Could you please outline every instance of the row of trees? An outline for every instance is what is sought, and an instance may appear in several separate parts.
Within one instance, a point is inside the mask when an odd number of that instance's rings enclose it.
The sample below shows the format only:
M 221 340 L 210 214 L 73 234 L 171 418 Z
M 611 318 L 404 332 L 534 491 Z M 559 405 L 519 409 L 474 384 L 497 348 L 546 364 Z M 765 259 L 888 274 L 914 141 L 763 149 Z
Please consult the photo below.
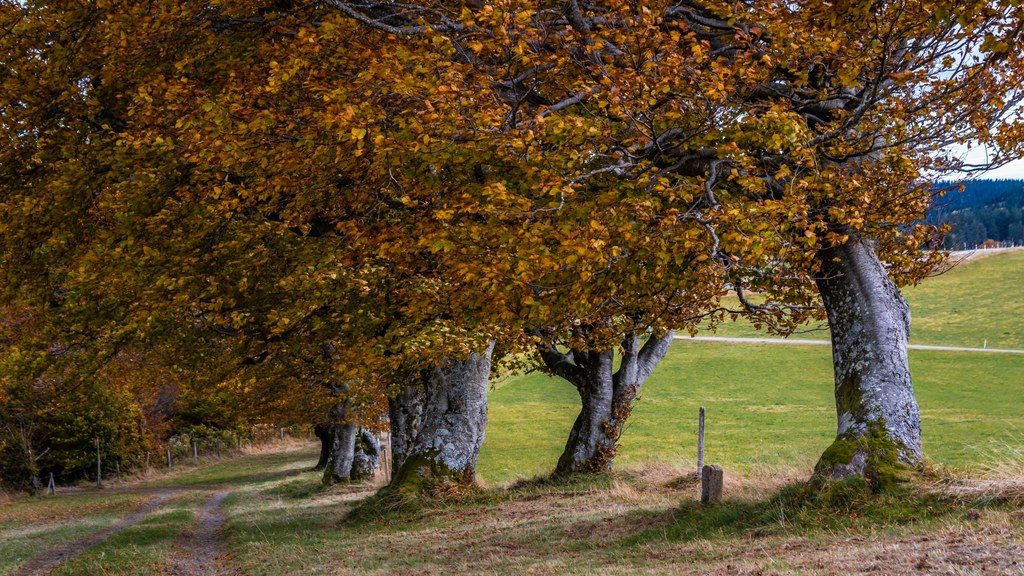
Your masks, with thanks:
M 38 315 L 41 326 L 5 352 L 5 382 L 55 381 L 83 387 L 126 350 L 139 351 L 212 389 L 231 380 L 260 398 L 273 382 L 322 391 L 333 405 L 323 436 L 334 454 L 327 476 L 350 478 L 359 425 L 371 425 L 387 397 L 395 471 L 390 491 L 414 491 L 438 482 L 471 482 L 486 423 L 486 390 L 493 360 L 536 361 L 580 390 L 581 411 L 556 469 L 565 473 L 607 470 L 634 398 L 677 331 L 737 314 L 781 334 L 824 309 L 832 327 L 839 434 L 817 467 L 823 478 L 862 475 L 881 485 L 894 469 L 920 462 L 920 426 L 906 359 L 909 314 L 896 286 L 921 279 L 938 260 L 918 250 L 937 241 L 936 230 L 919 224 L 933 192 L 920 174 L 974 169 L 942 151 L 948 143 L 973 139 L 990 147 L 994 165 L 1020 154 L 1024 132 L 1014 112 L 1021 95 L 1021 7 L 1014 3 L 911 0 L 864 2 L 409 2 L 246 0 L 3 4 L 0 117 L 4 138 L 0 168 L 0 257 L 5 305 Z M 732 291 L 742 304 L 729 310 L 720 299 Z
M 327 405 L 328 398 L 318 389 L 298 386 L 267 388 L 256 394 L 222 371 L 207 377 L 186 373 L 162 362 L 162 355 L 131 348 L 119 350 L 86 378 L 78 379 L 65 365 L 63 374 L 57 360 L 72 352 L 55 346 L 39 351 L 24 345 L 33 341 L 35 331 L 42 329 L 39 318 L 27 313 L 25 309 L 4 308 L 0 313 L 0 357 L 3 363 L 0 385 L 0 477 L 11 489 L 33 489 L 52 472 L 60 483 L 96 477 L 96 440 L 106 473 L 143 468 L 151 455 L 154 466 L 163 461 L 163 454 L 167 448 L 179 448 L 192 454 L 191 442 L 232 450 L 241 442 L 259 440 L 257 424 L 308 425 L 310 408 Z M 19 378 L 28 362 L 48 365 L 34 378 Z M 276 435 L 277 427 L 265 434 Z

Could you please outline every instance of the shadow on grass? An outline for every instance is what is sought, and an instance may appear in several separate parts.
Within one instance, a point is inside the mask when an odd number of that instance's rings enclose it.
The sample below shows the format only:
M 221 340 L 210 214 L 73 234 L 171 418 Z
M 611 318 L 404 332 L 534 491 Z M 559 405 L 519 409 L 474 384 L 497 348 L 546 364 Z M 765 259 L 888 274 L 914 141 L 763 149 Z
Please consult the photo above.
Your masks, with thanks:
M 490 554 L 499 549 L 508 562 L 531 561 L 563 551 L 587 554 L 596 549 L 610 562 L 625 553 L 660 543 L 792 535 L 801 536 L 882 530 L 907 526 L 932 526 L 949 522 L 970 523 L 978 519 L 978 508 L 1000 509 L 1009 505 L 997 502 L 966 503 L 948 495 L 931 491 L 922 482 L 903 485 L 875 494 L 865 482 L 857 480 L 818 485 L 803 482 L 792 484 L 761 500 L 729 500 L 705 507 L 680 491 L 613 474 L 560 478 L 538 478 L 519 482 L 505 490 L 466 489 L 442 498 L 419 497 L 396 500 L 393 494 L 379 492 L 361 499 L 319 506 L 293 506 L 291 502 L 277 510 L 260 512 L 257 520 L 232 522 L 233 540 L 238 543 L 275 542 L 265 553 L 280 546 L 312 547 L 329 544 L 340 554 L 354 554 L 367 562 L 391 566 L 398 561 L 385 550 L 377 552 L 365 549 L 383 535 L 388 542 L 401 540 L 401 555 L 410 562 L 430 562 L 442 545 L 459 550 L 460 557 L 477 553 Z M 297 480 L 261 491 L 263 495 L 289 498 L 294 503 L 324 494 L 368 489 L 357 485 L 327 488 Z M 664 494 L 648 503 L 636 488 L 649 491 L 663 488 L 678 496 L 682 504 L 666 509 Z M 620 506 L 614 503 L 618 489 L 638 499 Z M 591 494 L 599 504 L 592 508 L 586 503 Z
M 396 490 L 386 486 L 356 504 L 343 521 L 350 526 L 360 526 L 381 522 L 415 522 L 424 517 L 460 509 L 485 508 L 508 500 L 527 501 L 561 498 L 609 490 L 616 486 L 613 474 L 596 474 L 552 476 L 548 475 L 521 480 L 506 488 L 484 488 L 474 485 L 444 484 L 426 488 L 420 492 L 411 492 Z
M 776 535 L 806 535 L 820 532 L 829 533 L 925 524 L 944 519 L 969 520 L 976 518 L 977 508 L 996 508 L 1004 506 L 997 502 L 982 502 L 966 504 L 948 495 L 924 490 L 910 485 L 896 487 L 881 493 L 874 493 L 862 479 L 852 479 L 820 486 L 807 482 L 801 482 L 784 487 L 768 499 L 760 501 L 728 500 L 713 505 L 703 505 L 696 501 L 689 501 L 662 517 L 665 522 L 647 528 L 632 537 L 626 538 L 623 544 L 632 545 L 659 540 L 682 541 L 740 536 L 761 537 Z M 643 519 L 651 519 L 651 514 L 629 514 L 628 521 L 641 525 Z

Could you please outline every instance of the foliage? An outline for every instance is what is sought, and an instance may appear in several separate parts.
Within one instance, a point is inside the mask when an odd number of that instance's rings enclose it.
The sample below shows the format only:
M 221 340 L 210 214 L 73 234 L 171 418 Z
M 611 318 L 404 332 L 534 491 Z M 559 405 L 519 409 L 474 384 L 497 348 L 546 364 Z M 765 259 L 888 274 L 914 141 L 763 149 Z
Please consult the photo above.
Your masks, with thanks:
M 95 478 L 96 473 L 97 443 L 104 474 L 112 474 L 115 463 L 128 469 L 138 464 L 141 455 L 154 448 L 141 429 L 142 415 L 131 399 L 97 383 L 63 387 L 56 399 L 42 408 L 49 451 L 46 456 L 44 469 L 54 473 L 64 481 L 87 476 Z M 82 449 L 91 445 L 92 450 Z
M 919 175 L 965 168 L 941 148 L 953 140 L 971 140 L 992 147 L 994 164 L 1020 154 L 1024 129 L 1013 111 L 1021 96 L 1020 3 L 940 0 L 796 4 L 779 0 L 749 3 L 491 2 L 413 3 L 160 0 L 151 2 L 3 3 L 0 14 L 0 257 L 3 302 L 38 314 L 40 328 L 11 356 L 12 379 L 88 390 L 109 360 L 129 351 L 170 369 L 188 401 L 188 421 L 235 425 L 240 415 L 217 407 L 267 408 L 297 420 L 308 397 L 327 403 L 314 389 L 348 385 L 350 394 L 371 405 L 404 374 L 502 338 L 512 352 L 534 344 L 527 332 L 546 327 L 570 341 L 578 324 L 602 326 L 591 335 L 614 342 L 634 327 L 691 328 L 700 317 L 742 312 L 782 333 L 819 311 L 813 283 L 819 250 L 858 236 L 872 239 L 898 284 L 917 282 L 940 257 L 918 258 L 917 248 L 935 241 L 935 230 L 918 225 L 931 194 Z M 719 299 L 730 289 L 742 297 L 739 310 L 723 310 Z M 768 298 L 763 306 L 741 296 L 755 290 Z

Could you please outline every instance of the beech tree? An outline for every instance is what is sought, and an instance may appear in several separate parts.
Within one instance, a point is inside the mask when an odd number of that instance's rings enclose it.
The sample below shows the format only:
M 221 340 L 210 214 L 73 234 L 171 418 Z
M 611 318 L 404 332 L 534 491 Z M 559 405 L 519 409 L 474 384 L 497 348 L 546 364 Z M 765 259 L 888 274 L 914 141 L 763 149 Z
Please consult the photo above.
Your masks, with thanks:
M 876 487 L 892 482 L 901 465 L 916 466 L 921 460 L 920 421 L 906 356 L 911 314 L 896 285 L 915 281 L 930 270 L 940 256 L 919 254 L 918 248 L 939 246 L 931 231 L 914 223 L 921 221 L 932 194 L 929 178 L 950 170 L 987 168 L 1020 154 L 1021 124 L 1014 111 L 1022 96 L 1019 55 L 1008 48 L 1019 43 L 1024 14 L 1014 3 L 969 5 L 922 2 L 893 2 L 843 6 L 826 17 L 811 9 L 780 6 L 770 17 L 792 24 L 777 29 L 772 45 L 807 46 L 780 59 L 768 49 L 769 57 L 786 63 L 788 74 L 757 87 L 750 100 L 791 110 L 805 127 L 805 146 L 814 156 L 800 161 L 798 154 L 774 155 L 776 173 L 772 185 L 808 189 L 807 214 L 812 222 L 802 234 L 827 237 L 813 246 L 813 275 L 828 314 L 832 335 L 838 423 L 837 439 L 818 463 L 817 473 L 833 478 L 863 475 Z M 992 157 L 984 166 L 970 166 L 945 147 L 968 142 L 990 146 Z M 829 47 L 825 54 L 809 52 L 820 45 Z M 813 55 L 801 61 L 800 52 Z
M 120 174 L 108 177 L 112 187 L 129 198 L 151 198 L 159 203 L 155 212 L 131 212 L 129 220 L 146 231 L 145 239 L 132 238 L 140 261 L 159 276 L 154 284 L 174 294 L 173 307 L 159 307 L 165 316 L 184 313 L 225 332 L 311 333 L 284 327 L 325 313 L 349 334 L 345 347 L 368 373 L 366 345 L 380 347 L 374 358 L 376 374 L 400 363 L 417 363 L 433 374 L 434 387 L 457 386 L 456 397 L 469 391 L 450 374 L 473 376 L 471 397 L 483 399 L 487 375 L 474 367 L 498 325 L 514 326 L 523 305 L 531 322 L 572 301 L 583 315 L 607 297 L 585 284 L 626 251 L 607 242 L 617 234 L 641 243 L 669 242 L 670 221 L 660 237 L 636 233 L 650 229 L 648 199 L 621 194 L 629 206 L 606 223 L 591 219 L 589 204 L 574 205 L 572 218 L 531 218 L 567 191 L 558 166 L 545 171 L 521 162 L 534 135 L 518 129 L 477 142 L 467 138 L 482 126 L 516 127 L 504 119 L 508 102 L 483 74 L 478 85 L 460 86 L 460 100 L 439 99 L 472 70 L 446 50 L 433 50 L 440 36 L 425 34 L 396 45 L 394 54 L 376 50 L 386 35 L 326 11 L 278 13 L 224 5 L 197 20 L 182 18 L 180 10 L 207 8 L 196 5 L 135 7 L 114 17 L 70 10 L 55 15 L 84 19 L 99 53 L 107 40 L 127 35 L 167 49 L 156 56 L 134 46 L 85 63 L 101 65 L 82 72 L 76 59 L 70 85 L 97 84 L 113 94 L 131 95 L 113 103 L 126 109 L 116 116 L 126 127 L 84 122 L 87 127 L 109 132 L 91 137 L 83 152 L 96 156 L 106 136 L 110 154 L 126 154 L 133 170 L 157 161 L 154 171 L 181 170 L 173 178 Z M 390 315 L 360 341 L 350 319 L 332 316 L 345 308 L 322 305 L 335 284 L 367 286 L 367 278 L 387 277 L 397 305 L 385 306 Z M 294 257 L 305 260 L 317 253 L 312 238 L 344 239 L 345 250 L 327 249 L 309 274 L 275 268 L 268 259 L 276 246 L 302 242 Z M 87 273 L 61 282 L 81 282 L 99 302 L 113 300 L 96 289 L 97 269 L 107 262 L 94 256 L 103 243 L 82 243 L 66 259 L 88 261 Z M 300 311 L 287 314 L 256 299 L 246 285 L 259 282 L 288 286 Z M 566 145 L 589 146 L 589 133 L 567 132 L 571 118 L 554 124 L 549 132 Z M 150 63 L 145 82 L 126 75 L 97 80 L 128 64 Z M 466 425 L 469 454 L 481 438 L 483 410 L 474 410 L 478 422 Z M 228 66 L 211 68 L 196 64 L 200 54 L 232 55 Z M 470 458 L 459 457 L 452 478 L 471 478 Z M 100 94 L 92 94 L 97 111 L 84 110 L 85 121 L 109 111 Z M 379 91 L 398 69 L 404 93 Z M 565 290 L 548 289 L 542 282 L 571 276 L 577 279 Z M 339 77 L 353 81 L 329 94 L 321 90 Z M 520 244 L 510 242 L 509 226 L 524 224 Z M 466 115 L 466 102 L 500 102 Z M 134 30 L 136 19 L 153 18 L 162 25 Z M 314 41 L 311 52 L 293 50 L 299 37 Z M 103 209 L 126 206 L 103 191 Z M 487 176 L 500 169 L 515 172 L 506 182 Z M 121 247 L 130 230 L 103 239 Z M 493 14 L 491 26 L 503 26 L 510 13 Z M 448 146 L 428 147 L 431 142 L 460 143 L 458 156 Z M 358 110 L 349 104 L 366 94 L 375 95 Z M 336 300 L 354 308 L 363 293 Z M 420 447 L 438 445 L 420 430 Z M 84 225 L 91 224 L 84 209 L 75 218 Z M 372 54 L 378 64 L 367 69 L 365 55 Z M 585 159 L 569 158 L 569 167 L 585 165 Z M 490 333 L 460 336 L 481 326 Z M 506 190 L 518 178 L 518 196 Z M 466 419 L 456 414 L 445 416 L 455 424 Z M 254 261 L 263 278 L 251 277 Z M 26 109 L 43 115 L 50 109 Z
M 584 472 L 605 472 L 611 470 L 621 434 L 641 388 L 666 353 L 674 335 L 670 330 L 664 334 L 650 336 L 641 344 L 641 335 L 634 332 L 627 335 L 621 345 L 621 361 L 617 370 L 614 365 L 615 349 L 602 346 L 587 349 L 589 345 L 563 353 L 550 344 L 539 352 L 548 370 L 574 385 L 580 394 L 582 409 L 573 425 L 565 448 L 556 466 L 555 474 L 560 475 Z

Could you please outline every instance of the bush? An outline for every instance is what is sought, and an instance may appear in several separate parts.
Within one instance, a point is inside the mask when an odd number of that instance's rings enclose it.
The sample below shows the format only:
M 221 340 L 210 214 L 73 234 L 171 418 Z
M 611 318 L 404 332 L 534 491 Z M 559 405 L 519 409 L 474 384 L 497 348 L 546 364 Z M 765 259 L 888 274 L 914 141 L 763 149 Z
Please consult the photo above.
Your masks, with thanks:
M 196 424 L 179 429 L 168 441 L 168 446 L 171 450 L 172 458 L 191 458 L 193 454 L 193 443 L 197 444 L 199 452 L 204 453 L 215 452 L 219 453 L 233 451 L 245 437 L 238 430 L 213 428 L 200 424 Z
M 71 387 L 45 410 L 43 417 L 49 450 L 39 464 L 43 473 L 51 472 L 65 480 L 84 478 L 95 479 L 97 439 L 104 473 L 111 474 L 116 462 L 126 471 L 136 465 L 139 455 L 153 448 L 153 443 L 144 435 L 142 424 L 143 415 L 132 399 L 95 383 L 87 383 Z

